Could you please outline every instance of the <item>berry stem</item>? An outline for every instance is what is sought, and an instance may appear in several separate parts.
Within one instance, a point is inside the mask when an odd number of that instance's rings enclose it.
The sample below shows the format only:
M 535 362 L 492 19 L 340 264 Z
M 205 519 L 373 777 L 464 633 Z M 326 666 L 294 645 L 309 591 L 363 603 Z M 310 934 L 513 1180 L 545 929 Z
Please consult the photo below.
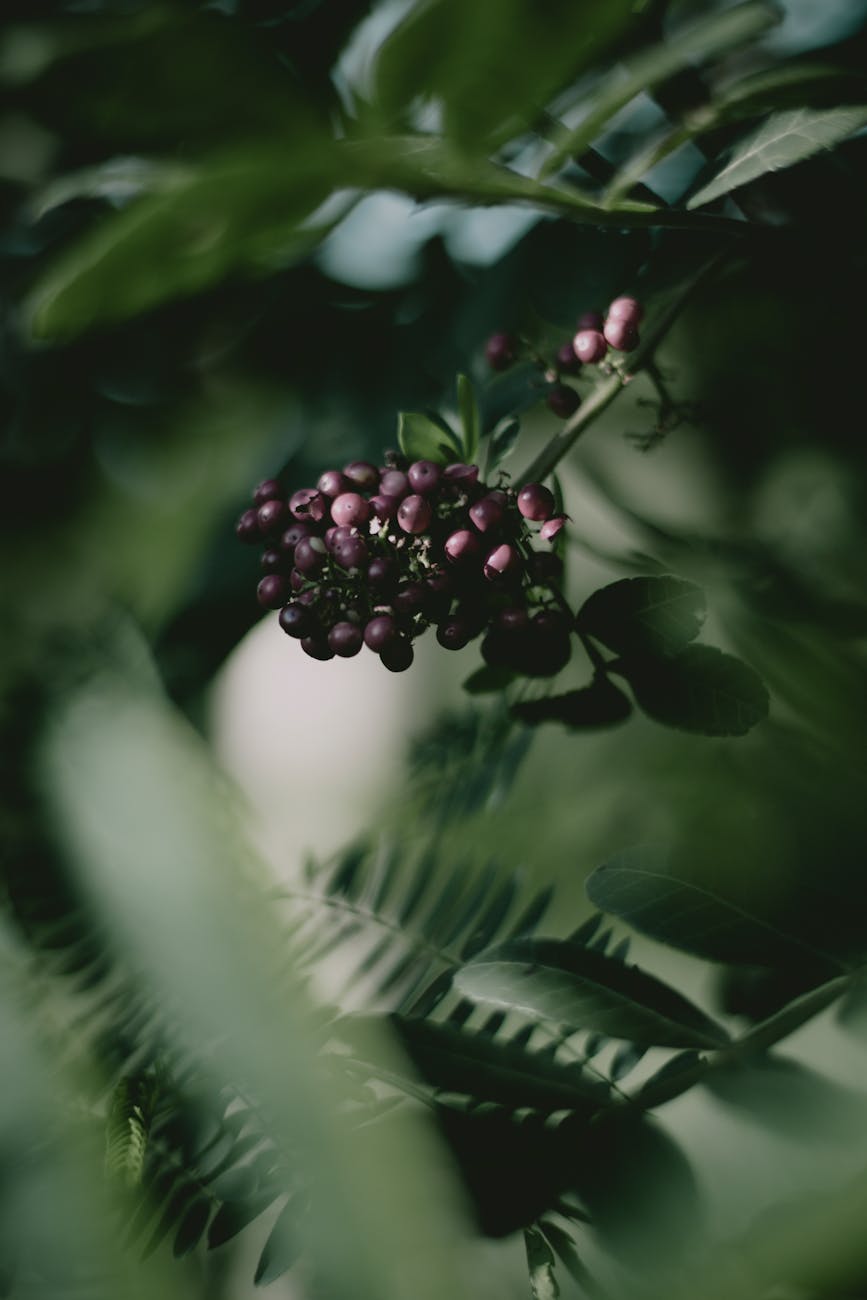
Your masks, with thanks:
M 656 350 L 681 312 L 692 297 L 732 254 L 735 244 L 728 244 L 703 265 L 665 310 L 639 346 L 628 358 L 624 371 L 611 374 L 596 386 L 573 417 L 564 425 L 516 480 L 520 482 L 543 481 L 570 450 L 580 436 L 615 399 L 626 385 L 640 372 L 649 368 L 653 363 Z

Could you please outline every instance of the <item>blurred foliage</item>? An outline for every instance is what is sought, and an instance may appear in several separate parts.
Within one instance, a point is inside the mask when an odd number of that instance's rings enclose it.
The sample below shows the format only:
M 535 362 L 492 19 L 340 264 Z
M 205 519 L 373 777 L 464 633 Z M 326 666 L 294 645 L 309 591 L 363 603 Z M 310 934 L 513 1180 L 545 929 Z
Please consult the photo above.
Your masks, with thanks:
M 345 1297 L 526 1295 L 521 1269 L 492 1267 L 475 1235 L 524 1236 L 532 1293 L 624 1297 L 853 1297 L 863 1290 L 865 886 L 865 444 L 863 431 L 865 5 L 852 0 L 846 35 L 828 7 L 797 44 L 803 5 L 685 0 L 576 4 L 235 0 L 208 4 L 12 0 L 0 38 L 0 409 L 3 418 L 0 537 L 7 616 L 0 656 L 3 794 L 0 953 L 0 1294 L 237 1297 L 290 1271 L 299 1293 Z M 561 426 L 536 409 L 546 392 L 543 363 L 487 375 L 481 346 L 493 330 L 515 330 L 546 355 L 571 335 L 577 315 L 632 290 L 646 302 L 651 329 L 701 265 L 726 257 L 660 342 L 658 363 L 618 394 L 561 469 L 569 527 L 567 592 L 593 654 L 546 693 L 468 662 L 472 707 L 445 691 L 429 727 L 407 744 L 405 783 L 371 812 L 371 828 L 332 862 L 311 862 L 278 889 L 248 847 L 244 816 L 201 735 L 216 674 L 256 621 L 255 576 L 230 527 L 256 479 L 279 472 L 288 485 L 394 444 L 457 451 L 431 414 L 442 410 L 468 458 L 483 434 L 514 475 Z M 328 274 L 326 252 L 354 239 L 350 220 L 388 190 L 423 206 L 432 222 L 419 237 L 408 205 L 399 238 L 414 251 L 385 291 L 368 247 L 353 248 L 354 284 Z M 630 965 L 622 926 L 638 932 Z M 781 1184 L 761 1197 L 776 1160 Z

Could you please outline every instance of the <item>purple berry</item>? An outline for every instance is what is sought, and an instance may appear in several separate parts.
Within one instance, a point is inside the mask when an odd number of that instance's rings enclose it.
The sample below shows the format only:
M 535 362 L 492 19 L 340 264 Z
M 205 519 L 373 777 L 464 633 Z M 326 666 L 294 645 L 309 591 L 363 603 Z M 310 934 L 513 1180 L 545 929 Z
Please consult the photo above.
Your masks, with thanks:
M 287 508 L 284 501 L 277 499 L 270 499 L 259 507 L 257 513 L 258 522 L 261 533 L 266 536 L 272 536 L 284 526 L 287 516 Z
M 309 635 L 313 630 L 315 620 L 310 609 L 303 604 L 293 601 L 282 608 L 278 620 L 281 628 L 289 636 L 298 639 Z
M 556 353 L 555 364 L 558 371 L 573 375 L 579 373 L 582 368 L 582 364 L 576 355 L 571 340 L 561 346 Z
M 423 533 L 428 529 L 433 517 L 433 512 L 429 503 L 423 496 L 415 494 L 407 497 L 401 502 L 397 514 L 398 524 L 403 531 L 409 534 L 415 535 Z
M 426 578 L 425 583 L 428 594 L 426 605 L 428 610 L 433 617 L 440 617 L 448 613 L 454 592 L 454 582 L 452 576 L 444 571 L 438 571 Z
M 558 515 L 546 520 L 540 531 L 540 537 L 546 541 L 551 541 L 556 537 L 565 525 L 568 518 L 564 515 Z
M 345 538 L 353 535 L 355 531 L 351 526 L 345 525 L 332 525 L 325 531 L 324 538 L 328 551 L 332 554 L 335 545 L 340 538 Z
M 278 609 L 287 601 L 291 589 L 287 578 L 281 575 L 271 573 L 267 575 L 260 580 L 257 587 L 257 598 L 260 605 L 267 609 Z
M 293 568 L 289 576 L 289 581 L 292 591 L 296 593 L 301 592 L 307 580 L 304 575 L 297 569 Z
M 402 672 L 410 667 L 414 658 L 413 648 L 409 640 L 402 636 L 396 636 L 380 653 L 380 659 L 384 667 L 393 672 Z
M 301 639 L 300 644 L 303 651 L 309 656 L 317 660 L 326 661 L 334 658 L 334 652 L 330 647 L 327 641 L 317 636 L 308 636 Z
M 446 555 L 450 561 L 456 564 L 463 564 L 477 557 L 481 549 L 481 542 L 476 534 L 467 529 L 459 529 L 451 534 L 445 541 L 444 548 Z
M 300 540 L 295 550 L 294 559 L 295 567 L 306 575 L 312 575 L 318 573 L 324 566 L 327 556 L 327 550 L 324 540 L 318 537 L 307 537 Z
M 607 317 L 608 321 L 619 320 L 637 327 L 644 315 L 644 308 L 638 300 L 630 296 L 622 296 L 614 300 L 608 308 Z
M 638 345 L 640 341 L 638 331 L 632 323 L 618 319 L 609 319 L 606 323 L 604 329 L 604 336 L 610 346 L 618 351 L 627 352 L 633 351 Z
M 383 495 L 376 495 L 370 498 L 369 503 L 372 514 L 382 522 L 386 522 L 396 516 L 400 498 Z
M 363 642 L 363 636 L 360 627 L 349 621 L 336 622 L 328 634 L 328 646 L 338 657 L 352 658 L 360 652 Z
M 379 653 L 398 637 L 398 629 L 393 616 L 386 614 L 379 614 L 369 620 L 364 629 L 363 638 L 365 644 L 373 651 Z
M 368 549 L 363 539 L 356 532 L 348 536 L 337 539 L 332 548 L 332 553 L 336 562 L 344 569 L 348 570 L 360 568 L 368 558 Z
M 262 505 L 268 501 L 273 499 L 282 498 L 283 492 L 281 486 L 277 480 L 270 478 L 262 481 L 255 489 L 253 495 L 253 499 L 257 507 Z
M 414 615 L 422 611 L 427 602 L 428 594 L 427 588 L 422 582 L 407 582 L 400 585 L 391 602 L 394 609 L 399 613 L 407 615 Z
M 597 329 L 581 329 L 576 334 L 573 340 L 573 348 L 577 358 L 583 363 L 591 364 L 601 361 L 607 353 L 607 344 L 604 335 Z
M 500 501 L 490 493 L 475 503 L 469 510 L 469 517 L 476 528 L 483 533 L 496 529 L 502 522 L 504 515 L 504 508 Z
M 461 487 L 472 487 L 478 482 L 479 466 L 457 462 L 446 466 L 443 472 L 443 478 L 453 485 Z
M 335 470 L 328 470 L 321 475 L 317 483 L 317 489 L 323 496 L 332 499 L 352 489 L 352 484 L 343 474 Z
M 576 323 L 576 331 L 588 330 L 593 331 L 601 331 L 604 321 L 602 313 L 595 311 L 589 311 L 581 314 Z
M 379 481 L 379 495 L 400 500 L 409 493 L 409 478 L 402 471 L 390 468 L 382 470 Z
M 375 491 L 379 482 L 379 473 L 375 466 L 368 462 L 360 461 L 353 461 L 344 467 L 343 474 L 355 488 L 366 492 Z
M 519 348 L 518 342 L 511 334 L 504 332 L 498 332 L 490 337 L 485 346 L 485 357 L 490 368 L 496 371 L 503 371 L 511 367 L 517 359 Z
M 236 535 L 243 544 L 258 544 L 262 539 L 258 521 L 258 514 L 256 508 L 250 508 L 242 513 L 237 522 L 235 528 Z
M 304 521 L 312 519 L 320 522 L 327 514 L 327 503 L 324 497 L 315 488 L 302 488 L 292 494 L 289 500 L 289 508 L 292 514 L 296 519 Z
M 273 548 L 268 548 L 262 554 L 260 560 L 261 567 L 267 572 L 272 573 L 279 573 L 287 563 L 288 556 L 283 551 Z
M 338 496 L 331 504 L 331 516 L 337 526 L 357 526 L 366 522 L 370 515 L 370 507 L 368 503 L 360 494 L 353 492 L 347 492 Z
M 378 595 L 386 595 L 395 589 L 399 575 L 398 565 L 393 559 L 385 557 L 375 557 L 370 563 L 367 573 L 367 584 Z
M 581 404 L 581 399 L 576 390 L 566 385 L 556 384 L 549 390 L 546 400 L 548 407 L 554 414 L 563 419 L 568 419 L 577 411 Z
M 516 548 L 505 542 L 489 553 L 484 565 L 484 574 L 485 578 L 492 581 L 515 573 L 521 565 L 521 557 Z
M 459 650 L 466 646 L 470 639 L 470 630 L 464 620 L 457 615 L 446 619 L 438 625 L 436 634 L 439 644 L 450 650 Z
M 508 606 L 499 612 L 496 618 L 496 627 L 503 632 L 519 632 L 525 630 L 529 625 L 530 619 L 526 608 L 519 606 Z
M 299 521 L 295 521 L 284 531 L 281 537 L 280 544 L 283 549 L 287 551 L 293 551 L 301 540 L 314 535 L 312 527 L 308 524 Z
M 530 483 L 521 488 L 517 497 L 518 509 L 524 518 L 539 522 L 548 520 L 554 512 L 555 506 L 555 500 L 551 491 L 539 483 Z
M 442 467 L 429 460 L 420 460 L 411 464 L 407 472 L 409 484 L 414 492 L 425 495 L 433 491 L 438 485 L 442 476 Z

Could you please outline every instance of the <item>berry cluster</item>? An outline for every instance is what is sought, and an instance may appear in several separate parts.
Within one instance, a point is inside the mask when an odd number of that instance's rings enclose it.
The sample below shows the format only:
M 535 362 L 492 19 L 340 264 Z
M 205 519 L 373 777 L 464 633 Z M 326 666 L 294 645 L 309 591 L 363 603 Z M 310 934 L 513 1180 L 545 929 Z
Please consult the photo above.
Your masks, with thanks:
M 480 480 L 478 466 L 459 463 L 442 466 L 426 459 L 412 462 L 390 453 L 383 468 L 359 460 L 322 474 L 315 488 L 302 488 L 287 497 L 279 482 L 270 478 L 254 489 L 254 505 L 241 515 L 235 531 L 242 542 L 264 546 L 257 596 L 262 607 L 280 610 L 279 624 L 312 658 L 353 657 L 366 644 L 390 671 L 404 671 L 413 661 L 412 640 L 433 624 L 440 645 L 456 651 L 484 632 L 482 652 L 487 662 L 536 677 L 556 674 L 571 657 L 571 620 L 555 587 L 563 566 L 556 553 L 533 550 L 530 523 L 541 525 L 536 536 L 550 543 L 564 526 L 565 517 L 556 513 L 554 495 L 540 483 L 530 483 L 517 490 L 504 484 L 492 487 Z
M 611 302 L 605 315 L 595 311 L 586 312 L 577 320 L 577 331 L 571 341 L 564 342 L 558 349 L 549 367 L 539 355 L 534 358 L 545 371 L 550 384 L 546 398 L 547 405 L 559 418 L 568 419 L 577 411 L 581 403 L 581 397 L 574 388 L 561 382 L 562 375 L 577 376 L 585 365 L 603 362 L 610 348 L 617 352 L 632 352 L 639 344 L 638 326 L 645 314 L 642 306 L 634 297 L 622 296 Z M 485 356 L 489 366 L 496 371 L 508 370 L 519 358 L 523 349 L 520 340 L 509 333 L 499 332 L 490 337 L 485 348 Z

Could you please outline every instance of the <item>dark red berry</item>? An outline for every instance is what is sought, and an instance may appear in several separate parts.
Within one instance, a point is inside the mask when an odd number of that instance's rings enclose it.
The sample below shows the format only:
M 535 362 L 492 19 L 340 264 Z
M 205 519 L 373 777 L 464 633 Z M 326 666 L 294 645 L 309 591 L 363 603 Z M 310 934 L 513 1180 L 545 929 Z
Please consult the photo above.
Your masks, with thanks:
M 295 521 L 284 531 L 281 537 L 280 544 L 283 549 L 289 551 L 294 551 L 295 548 L 302 539 L 314 535 L 313 529 L 309 524 L 298 521 Z
M 328 470 L 321 475 L 317 483 L 317 489 L 324 496 L 331 499 L 351 490 L 353 485 L 343 474 L 335 470 Z
M 398 469 L 387 468 L 382 471 L 379 481 L 379 495 L 401 499 L 409 493 L 409 480 L 407 475 Z
M 558 371 L 569 374 L 578 374 L 582 368 L 582 364 L 576 355 L 571 341 L 567 341 L 557 351 L 555 360 L 555 364 Z
M 471 506 L 468 513 L 471 521 L 478 530 L 483 533 L 496 529 L 502 522 L 504 515 L 504 508 L 500 501 L 490 493 Z
M 277 499 L 270 499 L 259 507 L 257 513 L 258 522 L 261 533 L 266 536 L 272 536 L 281 530 L 285 525 L 288 515 L 287 507 L 284 501 Z
M 518 342 L 511 334 L 504 332 L 498 332 L 490 337 L 485 346 L 485 357 L 489 366 L 496 371 L 503 371 L 511 367 L 517 359 L 519 348 Z
M 358 654 L 361 649 L 363 642 L 362 630 L 357 624 L 347 621 L 336 622 L 328 634 L 328 646 L 337 656 L 346 658 L 353 657 Z
M 426 606 L 428 612 L 433 618 L 438 618 L 448 613 L 454 592 L 454 582 L 452 576 L 444 571 L 432 573 L 425 581 L 428 594 Z
M 375 466 L 368 462 L 360 461 L 353 461 L 344 467 L 343 474 L 357 489 L 366 492 L 376 491 L 379 481 L 379 473 Z
M 399 586 L 391 602 L 394 609 L 401 614 L 414 615 L 421 612 L 427 603 L 428 592 L 426 586 L 419 582 L 406 582 Z
M 359 494 L 355 492 L 349 492 L 339 495 L 331 504 L 331 517 L 338 526 L 357 526 L 366 522 L 370 516 L 370 507 L 368 502 Z
M 428 501 L 422 495 L 414 494 L 405 498 L 400 504 L 397 515 L 398 524 L 403 531 L 409 534 L 416 535 L 425 532 L 429 527 L 433 517 L 433 511 Z
M 604 327 L 604 336 L 610 346 L 616 350 L 624 352 L 631 352 L 638 346 L 640 339 L 636 327 L 628 321 L 609 318 Z
M 301 639 L 300 644 L 303 651 L 309 656 L 317 660 L 326 661 L 334 658 L 334 652 L 330 647 L 326 640 L 318 636 L 309 636 Z
M 459 529 L 452 533 L 445 541 L 444 548 L 446 555 L 451 562 L 458 564 L 466 563 L 479 556 L 481 549 L 481 542 L 477 534 L 467 529 Z
M 367 572 L 367 584 L 378 595 L 386 595 L 395 589 L 399 576 L 399 569 L 397 564 L 393 559 L 385 557 L 376 557 L 370 562 Z
M 630 296 L 622 296 L 614 300 L 608 308 L 607 317 L 608 321 L 619 320 L 637 327 L 644 315 L 644 308 L 638 300 Z
M 464 620 L 458 616 L 445 619 L 437 628 L 436 636 L 440 645 L 449 650 L 459 650 L 466 646 L 470 639 L 470 630 Z
M 521 558 L 516 548 L 509 544 L 505 543 L 497 547 L 489 553 L 486 559 L 483 570 L 485 578 L 491 581 L 513 574 L 520 568 Z
M 562 515 L 558 515 L 547 520 L 543 525 L 540 531 L 540 537 L 546 541 L 551 541 L 556 537 L 565 525 L 566 521 L 566 516 Z
M 425 495 L 433 491 L 439 483 L 442 476 L 442 467 L 429 460 L 420 460 L 411 464 L 407 472 L 408 482 L 414 493 Z
M 303 574 L 298 570 L 293 568 L 289 576 L 290 586 L 293 592 L 301 592 L 307 580 Z
M 398 636 L 380 652 L 380 659 L 385 668 L 393 672 L 402 672 L 410 667 L 414 658 L 414 653 L 411 643 L 406 637 Z
M 552 492 L 541 484 L 537 483 L 530 483 L 521 488 L 517 497 L 518 508 L 523 517 L 538 522 L 544 521 L 550 518 L 555 508 L 555 499 Z
M 317 574 L 323 567 L 327 557 L 327 551 L 324 539 L 317 537 L 307 537 L 300 540 L 295 550 L 294 557 L 294 563 L 296 568 L 306 575 Z
M 599 329 L 581 329 L 576 334 L 573 340 L 573 347 L 577 358 L 583 363 L 591 364 L 600 362 L 607 354 L 607 341 Z
M 399 498 L 379 494 L 370 498 L 369 503 L 373 516 L 383 522 L 392 519 L 396 516 L 399 503 Z
M 495 622 L 496 627 L 505 632 L 515 632 L 522 631 L 528 627 L 530 621 L 528 611 L 522 606 L 508 606 L 498 612 Z
M 545 400 L 549 408 L 554 414 L 563 419 L 568 419 L 577 411 L 581 404 L 581 399 L 576 390 L 566 385 L 556 384 L 551 387 Z
M 442 477 L 457 486 L 466 487 L 475 485 L 478 480 L 479 470 L 478 466 L 461 463 L 453 463 L 445 467 Z
M 368 549 L 363 538 L 356 533 L 352 533 L 348 536 L 337 539 L 332 548 L 332 553 L 336 562 L 344 569 L 348 570 L 360 568 L 368 558 Z
M 321 521 L 327 513 L 327 501 L 315 488 L 302 488 L 292 494 L 289 500 L 289 508 L 292 514 L 296 519 L 304 521 L 309 520 Z
M 386 614 L 379 614 L 369 620 L 364 629 L 363 638 L 365 644 L 373 651 L 379 653 L 398 637 L 398 629 L 393 616 Z
M 584 330 L 601 331 L 604 321 L 602 313 L 595 311 L 589 311 L 581 314 L 576 323 L 576 330 L 580 331 Z
M 276 609 L 281 607 L 289 597 L 291 589 L 287 578 L 281 575 L 271 573 L 262 578 L 257 587 L 257 598 L 260 605 L 267 609 Z
M 283 498 L 283 491 L 279 483 L 276 479 L 270 478 L 262 481 L 255 489 L 253 495 L 253 499 L 257 507 L 272 499 Z
M 243 544 L 258 544 L 262 539 L 259 527 L 257 509 L 251 508 L 242 513 L 237 522 L 235 528 L 236 535 Z
M 289 636 L 298 639 L 310 635 L 314 629 L 315 619 L 310 609 L 301 603 L 293 601 L 282 608 L 278 620 L 281 628 Z
M 288 562 L 288 558 L 285 552 L 274 548 L 269 548 L 262 553 L 260 560 L 261 567 L 267 572 L 273 573 L 277 573 L 284 569 Z

